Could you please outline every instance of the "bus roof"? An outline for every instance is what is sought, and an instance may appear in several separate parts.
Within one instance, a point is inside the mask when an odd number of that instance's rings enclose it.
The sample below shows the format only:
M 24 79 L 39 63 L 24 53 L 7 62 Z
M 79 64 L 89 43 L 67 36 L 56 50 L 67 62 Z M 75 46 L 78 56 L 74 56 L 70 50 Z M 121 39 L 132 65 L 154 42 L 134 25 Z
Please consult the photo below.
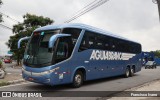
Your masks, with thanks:
M 139 43 L 134 41 L 121 36 L 119 36 L 111 32 L 102 30 L 102 29 L 97 28 L 89 25 L 77 23 L 65 23 L 67 24 L 53 25 L 49 25 L 42 27 L 39 28 L 34 31 L 38 31 L 51 30 L 55 29 L 70 28 L 76 28 L 88 30 L 94 32 L 100 33 L 101 34 L 106 35 L 117 38 L 125 40 L 132 42 Z

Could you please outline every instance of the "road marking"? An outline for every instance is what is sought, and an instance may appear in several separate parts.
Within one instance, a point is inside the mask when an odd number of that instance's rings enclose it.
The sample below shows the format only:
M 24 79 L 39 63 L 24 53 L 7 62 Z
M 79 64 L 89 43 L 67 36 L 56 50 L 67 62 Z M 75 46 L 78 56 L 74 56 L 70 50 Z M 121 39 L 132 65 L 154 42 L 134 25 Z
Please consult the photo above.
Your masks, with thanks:
M 13 85 L 9 85 L 0 87 L 0 89 L 3 88 L 5 88 L 15 86 L 23 85 L 32 83 L 33 82 L 29 82 L 25 83 L 17 84 Z
M 9 74 L 13 74 L 11 73 L 6 73 Z

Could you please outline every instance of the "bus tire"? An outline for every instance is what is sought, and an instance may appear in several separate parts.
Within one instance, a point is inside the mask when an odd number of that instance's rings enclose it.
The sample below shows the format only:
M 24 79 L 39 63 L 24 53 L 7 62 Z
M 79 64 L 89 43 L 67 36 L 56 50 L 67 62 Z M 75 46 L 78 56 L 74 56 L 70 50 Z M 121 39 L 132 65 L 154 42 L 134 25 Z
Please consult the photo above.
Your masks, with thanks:
M 83 77 L 83 73 L 81 71 L 77 71 L 74 76 L 73 79 L 72 87 L 77 88 L 79 88 L 83 83 L 83 79 L 84 81 Z
M 130 77 L 134 76 L 134 68 L 132 67 L 131 66 L 129 75 Z
M 129 67 L 127 67 L 125 71 L 124 77 L 127 78 L 129 77 L 129 73 L 130 73 Z

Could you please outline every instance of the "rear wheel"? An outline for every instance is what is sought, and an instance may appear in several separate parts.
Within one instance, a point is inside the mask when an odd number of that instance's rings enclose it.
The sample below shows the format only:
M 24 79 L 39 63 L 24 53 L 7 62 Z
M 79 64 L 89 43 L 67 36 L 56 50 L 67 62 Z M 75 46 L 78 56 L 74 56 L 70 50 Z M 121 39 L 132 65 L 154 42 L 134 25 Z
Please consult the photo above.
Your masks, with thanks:
M 74 76 L 72 85 L 75 89 L 76 88 L 80 87 L 83 83 L 83 73 L 81 71 L 77 71 Z
M 130 72 L 129 75 L 131 78 L 134 74 L 134 68 L 132 68 L 134 67 L 130 68 Z
M 127 67 L 125 73 L 124 77 L 125 76 L 127 79 L 129 76 L 129 72 L 130 74 L 129 67 Z

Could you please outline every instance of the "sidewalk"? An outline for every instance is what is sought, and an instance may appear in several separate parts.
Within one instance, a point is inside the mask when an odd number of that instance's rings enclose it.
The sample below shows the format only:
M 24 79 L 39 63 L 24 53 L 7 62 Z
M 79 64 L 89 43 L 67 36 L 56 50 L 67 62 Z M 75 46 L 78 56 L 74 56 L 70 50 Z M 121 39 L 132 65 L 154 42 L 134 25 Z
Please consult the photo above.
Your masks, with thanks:
M 2 79 L 0 79 L 0 87 L 6 85 L 13 84 L 17 83 L 24 82 L 23 77 L 22 79 L 22 74 L 16 73 L 11 73 L 5 72 L 7 73 L 5 77 Z M 12 70 L 17 69 L 19 69 L 20 71 L 21 67 L 17 66 L 12 68 L 14 69 Z
M 151 82 L 135 87 L 127 90 L 125 91 L 160 91 L 160 80 L 156 80 Z M 106 100 L 160 100 L 160 97 L 113 97 L 109 99 Z M 122 93 L 118 93 L 120 94 L 116 94 L 118 95 L 122 95 Z
M 9 81 L 17 80 L 22 79 L 22 76 L 19 74 L 7 74 L 4 79 L 0 79 L 0 82 Z

